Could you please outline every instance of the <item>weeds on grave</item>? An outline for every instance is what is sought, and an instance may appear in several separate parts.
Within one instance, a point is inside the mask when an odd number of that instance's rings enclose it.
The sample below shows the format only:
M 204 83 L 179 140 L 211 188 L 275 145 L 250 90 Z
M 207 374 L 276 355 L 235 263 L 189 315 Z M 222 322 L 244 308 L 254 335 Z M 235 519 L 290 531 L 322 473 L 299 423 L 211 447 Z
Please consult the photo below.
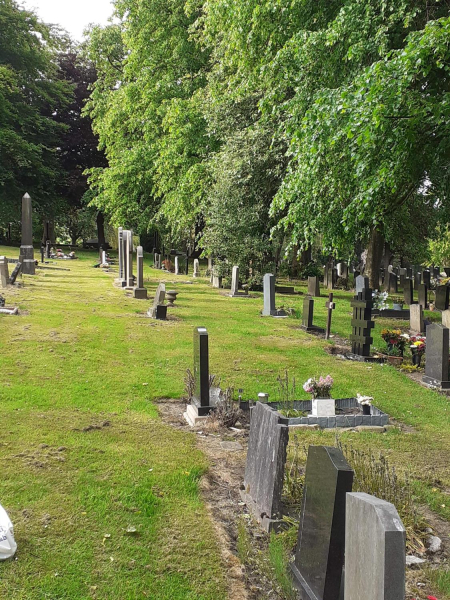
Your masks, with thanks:
M 185 393 L 189 401 L 193 398 L 195 391 L 195 380 L 193 375 L 189 367 L 186 371 L 184 381 L 184 387 Z M 211 374 L 209 377 L 209 387 L 212 388 L 216 387 L 220 387 L 220 380 L 215 375 Z
M 278 376 L 277 380 L 279 387 L 279 402 L 278 411 L 284 416 L 288 418 L 293 418 L 307 415 L 305 411 L 296 410 L 294 407 L 294 403 L 296 396 L 296 381 L 294 377 L 290 383 L 288 370 L 285 370 L 285 376 Z
M 411 481 L 409 476 L 399 477 L 394 467 L 390 465 L 386 457 L 380 452 L 376 457 L 372 452 L 354 448 L 343 444 L 337 439 L 337 446 L 341 449 L 349 463 L 356 473 L 353 488 L 353 492 L 364 492 L 391 503 L 395 506 L 406 530 L 408 550 L 423 553 L 425 550 L 424 541 L 427 525 L 426 521 L 416 508 L 416 500 L 413 494 Z
M 286 463 L 285 475 L 283 489 L 283 499 L 285 503 L 293 507 L 299 508 L 301 505 L 305 479 L 305 470 L 304 466 L 306 461 L 307 449 L 296 440 L 293 444 L 293 449 L 291 453 L 292 459 Z
M 218 421 L 221 426 L 229 428 L 235 426 L 242 416 L 242 412 L 237 404 L 233 400 L 234 388 L 228 388 L 224 391 L 221 391 L 219 400 L 213 414 L 213 418 Z

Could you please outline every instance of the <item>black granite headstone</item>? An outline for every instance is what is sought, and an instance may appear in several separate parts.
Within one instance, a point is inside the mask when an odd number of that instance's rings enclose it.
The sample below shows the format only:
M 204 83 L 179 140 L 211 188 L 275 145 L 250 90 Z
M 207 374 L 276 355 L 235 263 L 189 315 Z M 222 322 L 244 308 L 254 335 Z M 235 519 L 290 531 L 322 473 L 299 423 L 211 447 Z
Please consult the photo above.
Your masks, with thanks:
M 397 294 L 398 292 L 398 279 L 396 274 L 394 273 L 389 273 L 388 292 L 391 294 Z
M 429 288 L 431 284 L 431 275 L 430 271 L 425 270 L 422 274 L 422 280 L 423 284 L 427 286 Z
M 305 296 L 303 303 L 302 322 L 302 329 L 307 331 L 324 332 L 324 329 L 316 326 L 313 323 L 314 299 L 310 296 Z
M 414 289 L 417 290 L 419 289 L 419 285 L 421 284 L 421 273 L 416 272 L 414 278 Z
M 411 306 L 414 302 L 414 298 L 413 281 L 410 279 L 405 279 L 404 284 L 404 301 L 406 305 Z
M 243 489 L 240 494 L 251 512 L 260 524 L 268 531 L 275 529 L 280 524 L 281 512 L 281 500 L 286 459 L 286 451 L 289 438 L 289 427 L 279 423 L 279 415 L 268 405 L 257 402 L 256 406 L 252 409 L 250 431 Z
M 427 326 L 426 331 L 426 357 L 425 374 L 422 381 L 427 384 L 445 389 L 450 389 L 449 372 L 449 329 L 440 324 L 432 324 Z
M 302 600 L 339 600 L 343 573 L 345 547 L 345 526 L 346 494 L 352 491 L 354 473 L 340 450 L 334 447 L 310 446 L 308 452 L 302 509 L 296 554 L 292 569 L 295 583 L 299 590 Z
M 423 284 L 419 284 L 418 287 L 418 304 L 420 304 L 424 310 L 429 307 L 428 306 L 428 290 L 427 286 Z
M 193 402 L 197 407 L 199 416 L 207 415 L 210 411 L 210 398 L 209 375 L 209 356 L 208 333 L 205 327 L 198 327 L 194 329 L 194 372 L 195 388 Z
M 445 286 L 439 286 L 436 288 L 435 299 L 435 305 L 437 309 L 443 311 L 449 309 L 449 295 L 450 287 L 443 285 Z

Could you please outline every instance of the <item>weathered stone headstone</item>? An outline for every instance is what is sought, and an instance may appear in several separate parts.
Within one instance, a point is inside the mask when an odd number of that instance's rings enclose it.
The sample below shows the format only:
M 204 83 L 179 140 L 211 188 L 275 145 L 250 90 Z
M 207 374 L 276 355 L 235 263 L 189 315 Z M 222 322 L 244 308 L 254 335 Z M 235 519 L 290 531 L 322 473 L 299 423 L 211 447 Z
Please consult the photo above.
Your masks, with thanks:
M 214 408 L 219 398 L 218 389 L 211 389 L 209 379 L 209 343 L 207 330 L 203 327 L 196 327 L 194 330 L 193 346 L 194 350 L 194 370 L 193 374 L 195 385 L 193 397 L 184 414 L 185 419 L 192 425 L 208 415 Z
M 312 276 L 308 277 L 308 295 L 314 297 L 320 297 L 320 285 L 319 278 L 316 276 Z
M 426 355 L 425 374 L 423 377 L 423 382 L 429 385 L 445 389 L 450 389 L 449 372 L 449 329 L 440 324 L 432 324 L 427 326 L 426 331 Z
M 352 328 L 352 333 L 350 337 L 352 344 L 352 354 L 365 358 L 370 357 L 370 347 L 373 342 L 371 335 L 371 331 L 374 327 L 374 323 L 372 319 L 372 309 L 373 305 L 372 292 L 371 288 L 365 288 L 362 292 L 357 294 L 351 302 L 353 310 L 353 318 L 351 322 Z
M 406 533 L 397 511 L 394 505 L 364 493 L 348 493 L 346 499 L 345 564 L 345 600 L 404 600 L 405 594 Z
M 134 299 L 147 299 L 147 290 L 144 286 L 144 279 L 143 275 L 144 263 L 143 247 L 138 245 L 137 252 L 137 279 L 136 286 L 133 291 Z
M 368 289 L 369 287 L 369 279 L 370 278 L 359 275 L 360 276 L 356 277 L 355 284 L 355 288 L 356 294 L 359 294 L 363 292 L 363 290 Z
M 398 281 L 397 276 L 395 273 L 391 272 L 389 275 L 388 288 L 388 292 L 391 294 L 397 294 L 398 292 Z
M 318 333 L 323 333 L 325 330 L 322 328 L 315 326 L 313 323 L 314 299 L 310 296 L 305 296 L 303 301 L 302 322 L 302 328 L 308 332 L 312 331 Z
M 148 311 L 148 316 L 160 320 L 165 320 L 167 316 L 167 305 L 164 304 L 165 296 L 165 283 L 160 283 L 156 291 L 152 307 Z
M 271 316 L 275 317 L 280 316 L 285 316 L 285 311 L 277 310 L 275 304 L 275 276 L 272 274 L 265 274 L 263 278 L 263 284 L 264 304 L 262 314 L 264 316 Z
M 286 459 L 286 451 L 289 438 L 289 427 L 279 423 L 279 416 L 269 405 L 258 402 L 252 410 L 246 466 L 243 489 L 240 495 L 255 518 L 266 531 L 276 530 L 280 523 L 281 516 L 281 500 Z
M 124 280 L 124 276 L 123 245 L 123 228 L 119 226 L 118 231 L 118 254 L 119 272 L 119 276 L 118 278 L 120 283 Z
M 194 269 L 193 273 L 193 277 L 196 278 L 200 277 L 200 270 L 199 261 L 198 259 L 194 259 L 193 267 Z
M 22 265 L 22 271 L 24 274 L 35 275 L 35 266 L 32 229 L 32 200 L 27 192 L 22 199 L 22 233 L 20 250 L 19 261 Z
M 2 288 L 5 288 L 9 282 L 9 272 L 8 261 L 6 257 L 4 256 L 0 256 L 0 284 Z
M 336 287 L 338 276 L 336 267 L 331 267 L 328 273 L 328 289 L 331 290 L 335 289 Z
M 239 267 L 237 266 L 233 266 L 232 273 L 231 292 L 231 296 L 234 296 L 239 294 Z
M 436 287 L 435 298 L 435 307 L 439 310 L 444 311 L 449 308 L 449 294 L 450 288 L 445 285 Z
M 447 328 L 450 328 L 450 310 L 444 310 L 446 311 L 442 311 L 442 325 Z
M 22 263 L 18 262 L 19 263 L 16 263 L 14 270 L 13 270 L 9 279 L 9 284 L 12 285 L 14 284 L 18 276 L 22 269 Z
M 429 307 L 428 306 L 428 290 L 427 286 L 423 284 L 419 284 L 418 287 L 418 304 L 420 304 L 424 310 Z
M 423 311 L 423 307 L 419 304 L 412 304 L 410 307 L 410 328 L 411 332 L 418 334 L 419 333 L 423 333 L 425 330 L 424 326 Z
M 347 263 L 343 262 L 341 262 L 337 264 L 337 276 L 340 278 L 344 279 L 348 279 L 348 267 Z
M 213 273 L 212 283 L 212 287 L 218 289 L 222 288 L 222 276 L 217 275 Z
M 175 255 L 174 262 L 175 275 L 178 275 L 179 273 L 179 257 Z
M 414 279 L 414 290 L 416 290 L 416 292 L 419 288 L 419 285 L 421 285 L 421 273 L 415 272 Z
M 340 450 L 334 447 L 309 446 L 304 488 L 302 509 L 295 561 L 292 566 L 294 581 L 300 592 L 302 600 L 339 600 L 343 574 L 345 543 L 346 494 L 352 490 L 354 473 Z
M 414 302 L 414 298 L 413 281 L 410 279 L 406 278 L 404 281 L 403 290 L 404 288 L 404 301 L 406 305 L 411 306 Z

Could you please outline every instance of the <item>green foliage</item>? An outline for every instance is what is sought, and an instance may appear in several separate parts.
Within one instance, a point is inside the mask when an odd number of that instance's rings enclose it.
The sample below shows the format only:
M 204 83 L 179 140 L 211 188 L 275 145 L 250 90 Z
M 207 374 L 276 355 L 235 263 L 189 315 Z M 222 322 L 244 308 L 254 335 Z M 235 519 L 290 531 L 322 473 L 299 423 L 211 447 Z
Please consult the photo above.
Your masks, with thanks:
M 435 264 L 443 266 L 446 266 L 450 264 L 450 229 L 448 224 L 438 227 L 434 238 L 430 239 L 428 243 L 430 264 Z

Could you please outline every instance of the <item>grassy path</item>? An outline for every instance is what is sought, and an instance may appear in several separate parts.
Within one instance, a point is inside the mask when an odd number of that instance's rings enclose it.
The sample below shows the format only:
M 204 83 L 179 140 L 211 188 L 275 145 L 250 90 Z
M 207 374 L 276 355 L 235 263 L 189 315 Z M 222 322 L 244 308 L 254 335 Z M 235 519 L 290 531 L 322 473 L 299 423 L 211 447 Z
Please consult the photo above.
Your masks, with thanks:
M 398 469 L 411 471 L 420 500 L 450 521 L 449 400 L 421 387 L 391 367 L 344 362 L 323 352 L 324 342 L 299 330 L 299 321 L 293 318 L 280 320 L 260 318 L 261 294 L 252 299 L 231 299 L 208 287 L 207 280 L 170 276 L 165 287 L 179 290 L 178 308 L 168 311 L 175 319 L 160 323 L 144 317 L 150 302 L 133 300 L 112 285 L 112 276 L 93 268 L 95 253 L 82 253 L 79 261 L 56 264 L 71 271 L 40 271 L 36 277 L 24 277 L 24 288 L 6 292 L 8 303 L 17 302 L 26 314 L 17 318 L 0 316 L 1 369 L 0 374 L 0 501 L 9 511 L 14 522 L 20 550 L 17 561 L 0 565 L 0 595 L 12 600 L 59 599 L 226 599 L 225 583 L 216 542 L 198 494 L 197 481 L 206 466 L 204 457 L 195 449 L 193 436 L 174 431 L 160 423 L 153 399 L 160 397 L 182 397 L 184 371 L 192 366 L 192 327 L 206 325 L 210 335 L 210 368 L 226 385 L 244 389 L 244 398 L 254 398 L 259 391 L 268 391 L 274 400 L 278 394 L 277 376 L 288 369 L 301 385 L 309 376 L 329 373 L 335 378 L 335 397 L 347 397 L 359 393 L 374 395 L 376 405 L 412 428 L 408 431 L 393 430 L 384 435 L 344 433 L 342 441 L 386 452 Z M 333 332 L 348 338 L 350 318 L 349 293 L 337 292 Z M 305 433 L 305 443 L 333 443 L 333 432 Z M 145 273 L 151 295 L 163 274 L 147 267 Z M 279 302 L 301 311 L 302 297 L 279 297 Z M 316 323 L 325 323 L 325 298 L 316 301 Z M 17 256 L 17 249 L 0 247 L 0 255 Z M 380 345 L 380 325 L 376 326 L 375 343 Z M 298 398 L 308 397 L 299 386 Z M 131 526 L 137 533 L 126 533 Z

